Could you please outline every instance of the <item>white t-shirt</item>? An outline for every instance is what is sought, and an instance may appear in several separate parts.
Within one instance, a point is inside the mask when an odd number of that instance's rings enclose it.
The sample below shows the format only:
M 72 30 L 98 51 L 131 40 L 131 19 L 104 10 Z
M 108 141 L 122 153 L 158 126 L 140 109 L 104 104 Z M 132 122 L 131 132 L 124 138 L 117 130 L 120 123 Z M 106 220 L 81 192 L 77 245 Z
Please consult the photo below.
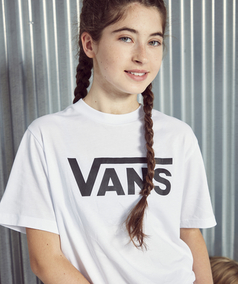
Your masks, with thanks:
M 144 136 L 144 115 L 142 107 L 129 114 L 117 115 L 102 113 L 88 106 L 84 101 L 80 101 L 58 113 L 42 117 L 34 121 L 28 128 L 22 140 L 11 172 L 6 191 L 0 204 L 0 224 L 23 233 L 27 227 L 48 231 L 60 235 L 62 251 L 69 260 L 91 283 L 98 284 L 158 284 L 192 284 L 195 278 L 192 269 L 193 259 L 189 248 L 180 238 L 180 228 L 208 228 L 216 224 L 211 205 L 203 163 L 197 141 L 190 127 L 183 122 L 153 110 L 154 132 L 154 147 L 156 162 L 154 183 L 155 188 L 148 197 L 148 205 L 144 221 L 144 232 L 149 236 L 146 240 L 147 250 L 139 250 L 130 242 L 124 223 L 129 212 L 139 200 L 143 175 L 146 171 L 146 152 Z

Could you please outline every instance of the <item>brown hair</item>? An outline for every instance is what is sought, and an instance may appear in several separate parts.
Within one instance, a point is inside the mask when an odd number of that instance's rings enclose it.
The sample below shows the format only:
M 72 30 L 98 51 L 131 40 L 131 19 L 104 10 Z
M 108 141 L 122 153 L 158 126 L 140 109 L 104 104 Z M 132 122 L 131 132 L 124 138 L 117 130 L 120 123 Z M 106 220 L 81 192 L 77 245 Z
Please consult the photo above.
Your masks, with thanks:
M 74 92 L 75 97 L 73 102 L 76 102 L 87 95 L 87 89 L 90 84 L 91 71 L 93 66 L 93 60 L 87 57 L 83 49 L 81 39 L 81 35 L 85 32 L 89 33 L 94 41 L 98 42 L 100 39 L 104 28 L 119 21 L 124 15 L 128 5 L 136 2 L 148 7 L 155 7 L 161 15 L 163 33 L 164 35 L 166 24 L 166 19 L 167 15 L 165 6 L 163 0 L 83 0 L 83 4 L 80 19 L 79 44 L 79 63 L 77 67 L 76 82 L 77 85 Z M 153 147 L 153 128 L 152 113 L 154 96 L 152 90 L 152 83 L 142 92 L 145 117 L 145 136 L 147 152 L 147 174 L 144 183 L 143 189 L 140 193 L 142 197 L 136 206 L 131 211 L 125 222 L 130 238 L 136 247 L 141 247 L 145 246 L 144 240 L 145 236 L 143 232 L 143 219 L 145 210 L 147 206 L 147 197 L 152 189 L 154 188 L 153 182 L 155 162 Z
M 210 260 L 213 278 L 214 284 L 234 284 L 238 283 L 238 262 L 235 261 L 226 257 L 210 257 Z

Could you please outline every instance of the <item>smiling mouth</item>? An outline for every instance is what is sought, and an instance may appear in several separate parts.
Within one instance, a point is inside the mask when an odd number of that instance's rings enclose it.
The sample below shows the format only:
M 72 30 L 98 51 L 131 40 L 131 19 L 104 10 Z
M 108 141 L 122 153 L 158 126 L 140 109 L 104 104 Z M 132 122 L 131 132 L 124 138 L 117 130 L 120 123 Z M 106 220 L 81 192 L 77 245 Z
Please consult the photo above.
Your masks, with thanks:
M 146 74 L 148 73 L 146 72 L 142 72 L 144 73 L 140 72 L 135 72 L 127 71 L 125 70 L 126 73 L 132 74 L 132 75 L 141 77 L 145 75 Z

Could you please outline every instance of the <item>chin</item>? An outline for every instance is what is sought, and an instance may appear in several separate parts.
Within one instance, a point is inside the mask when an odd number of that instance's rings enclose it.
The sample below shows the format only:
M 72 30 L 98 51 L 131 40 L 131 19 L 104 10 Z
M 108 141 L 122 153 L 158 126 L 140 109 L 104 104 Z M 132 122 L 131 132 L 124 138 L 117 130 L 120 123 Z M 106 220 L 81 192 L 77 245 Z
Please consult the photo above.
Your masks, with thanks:
M 149 84 L 145 85 L 145 86 L 138 88 L 139 87 L 135 88 L 131 88 L 128 93 L 135 94 L 137 95 L 143 93 L 145 91 Z

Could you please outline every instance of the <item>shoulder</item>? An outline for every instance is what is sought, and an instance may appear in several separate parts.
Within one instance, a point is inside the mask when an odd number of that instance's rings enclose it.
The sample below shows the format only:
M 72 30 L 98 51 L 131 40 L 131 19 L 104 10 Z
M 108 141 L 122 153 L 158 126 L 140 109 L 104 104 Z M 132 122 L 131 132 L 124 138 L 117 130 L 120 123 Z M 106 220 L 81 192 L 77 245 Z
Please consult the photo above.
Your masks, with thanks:
M 37 140 L 42 146 L 44 143 L 44 141 L 50 141 L 53 139 L 55 140 L 61 137 L 59 136 L 62 135 L 74 121 L 76 116 L 80 115 L 77 108 L 75 105 L 71 105 L 69 106 L 63 110 L 55 113 L 45 115 L 38 118 L 33 121 L 28 127 L 26 131 L 30 137 L 34 138 L 34 140 Z
M 153 119 L 154 126 L 155 128 L 159 128 L 167 132 L 171 132 L 175 134 L 179 134 L 180 136 L 183 134 L 195 136 L 194 135 L 192 128 L 186 123 L 176 118 L 165 114 L 159 111 L 153 109 L 152 117 Z
M 177 151 L 182 154 L 186 156 L 190 156 L 195 150 L 199 148 L 198 141 L 191 127 L 186 123 L 178 119 L 164 114 L 158 111 L 154 110 L 153 113 L 153 123 L 154 137 L 155 147 L 165 150 L 172 151 Z
M 63 126 L 65 121 L 69 122 L 77 113 L 75 106 L 76 105 L 71 105 L 69 106 L 63 110 L 52 114 L 48 114 L 40 117 L 36 119 L 28 126 L 28 130 L 31 132 L 41 131 L 49 129 L 52 131 L 56 128 L 58 127 L 62 127 Z

